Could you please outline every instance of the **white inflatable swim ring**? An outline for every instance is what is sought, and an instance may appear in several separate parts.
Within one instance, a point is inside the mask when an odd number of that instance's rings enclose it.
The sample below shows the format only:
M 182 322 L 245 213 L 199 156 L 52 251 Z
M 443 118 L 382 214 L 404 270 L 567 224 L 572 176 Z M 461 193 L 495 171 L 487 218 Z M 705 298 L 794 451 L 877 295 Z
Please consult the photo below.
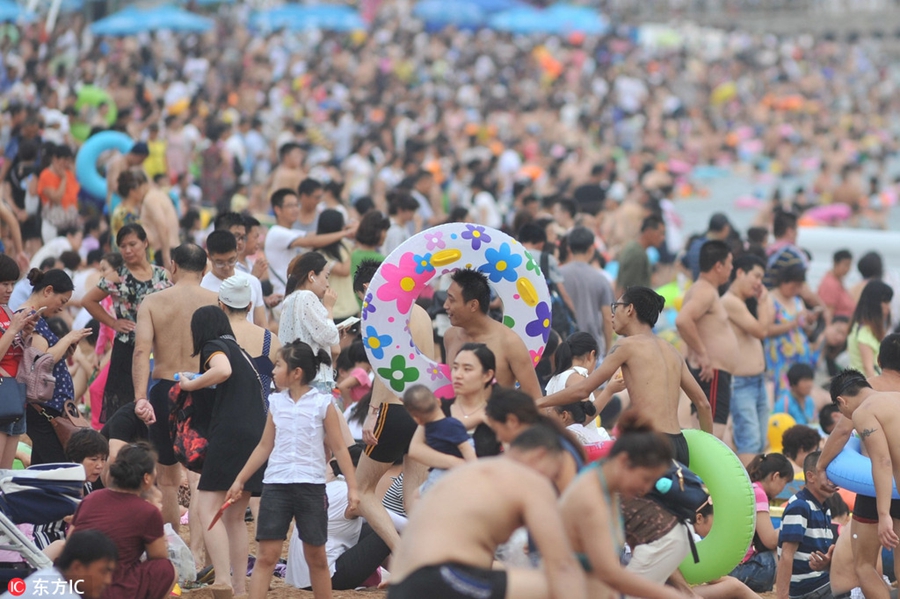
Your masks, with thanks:
M 417 384 L 424 384 L 441 397 L 453 396 L 449 367 L 438 363 L 421 353 L 412 340 L 409 329 L 409 319 L 413 304 L 432 278 L 463 268 L 471 268 L 485 274 L 504 305 L 504 324 L 514 330 L 523 340 L 535 365 L 540 361 L 551 330 L 551 312 L 549 291 L 538 263 L 521 244 L 501 231 L 485 226 L 461 223 L 451 223 L 430 228 L 412 237 L 395 249 L 384 261 L 370 282 L 362 310 L 362 337 L 373 370 L 394 393 L 401 396 L 408 387 Z

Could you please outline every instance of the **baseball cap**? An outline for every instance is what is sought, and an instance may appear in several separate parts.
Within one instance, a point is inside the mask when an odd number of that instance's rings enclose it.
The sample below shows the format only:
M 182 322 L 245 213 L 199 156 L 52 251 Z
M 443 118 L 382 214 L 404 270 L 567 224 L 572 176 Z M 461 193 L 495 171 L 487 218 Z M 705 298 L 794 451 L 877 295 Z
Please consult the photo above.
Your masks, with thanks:
M 148 145 L 144 142 L 137 142 L 131 147 L 130 153 L 141 156 L 149 156 L 149 150 Z
M 219 290 L 218 299 L 226 306 L 236 309 L 241 309 L 246 308 L 250 305 L 252 297 L 252 291 L 249 279 L 240 275 L 235 275 L 223 281 Z

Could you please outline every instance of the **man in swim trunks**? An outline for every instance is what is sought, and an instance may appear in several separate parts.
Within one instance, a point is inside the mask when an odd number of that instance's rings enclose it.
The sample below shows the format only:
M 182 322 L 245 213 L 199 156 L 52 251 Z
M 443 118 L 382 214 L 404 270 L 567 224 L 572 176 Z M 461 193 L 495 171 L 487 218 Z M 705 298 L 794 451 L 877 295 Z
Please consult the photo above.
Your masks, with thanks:
M 887 422 L 899 423 L 896 417 L 900 405 L 900 334 L 891 334 L 883 340 L 878 358 L 883 373 L 867 381 L 860 375 L 854 378 L 844 373 L 833 379 L 831 388 L 833 400 L 844 416 L 827 440 L 817 467 L 817 473 L 824 474 L 828 465 L 843 448 L 854 428 L 858 430 L 872 462 L 872 474 L 878 496 L 880 483 L 887 486 L 886 497 L 873 497 L 858 493 L 853 510 L 853 525 L 852 548 L 854 567 L 865 596 L 879 599 L 888 598 L 888 591 L 876 569 L 877 559 L 881 552 L 881 546 L 896 547 L 897 537 L 900 533 L 900 500 L 891 499 L 892 465 L 900 465 L 900 444 L 883 431 L 894 430 Z M 895 568 L 900 567 L 900 551 L 894 551 Z M 847 399 L 842 396 L 851 394 L 855 389 L 856 395 Z
M 724 241 L 710 240 L 703 244 L 700 251 L 700 276 L 687 292 L 676 320 L 677 330 L 689 349 L 688 360 L 692 372 L 706 395 L 713 410 L 714 434 L 721 439 L 724 435 L 730 411 L 732 376 L 738 359 L 738 341 L 730 324 L 728 314 L 719 295 L 719 287 L 729 282 L 733 264 L 733 257 L 729 247 Z
M 556 493 L 551 482 L 562 469 L 565 451 L 555 430 L 545 426 L 535 426 L 518 435 L 504 456 L 478 460 L 449 472 L 422 497 L 410 519 L 392 562 L 392 575 L 388 599 L 536 599 L 540 598 L 579 599 L 586 597 L 586 579 L 572 552 L 556 504 Z M 542 556 L 542 570 L 509 569 L 492 571 L 495 551 L 519 526 L 527 527 Z
M 631 286 L 612 307 L 612 327 L 621 338 L 613 345 L 601 365 L 588 376 L 563 390 L 538 400 L 538 406 L 545 407 L 569 404 L 587 397 L 609 379 L 620 367 L 633 407 L 649 420 L 654 429 L 667 434 L 673 442 L 676 460 L 689 466 L 688 446 L 680 427 L 677 414 L 681 390 L 685 392 L 697 410 L 700 426 L 704 431 L 712 433 L 713 427 L 712 414 L 709 402 L 697 382 L 691 374 L 683 357 L 672 345 L 654 335 L 652 330 L 665 303 L 664 299 L 651 288 Z
M 382 504 L 382 497 L 376 493 L 376 487 L 384 475 L 398 459 L 403 458 L 404 505 L 408 513 L 411 507 L 410 498 L 427 476 L 427 468 L 407 456 L 409 445 L 417 426 L 399 398 L 376 377 L 373 383 L 371 402 L 363 427 L 363 439 L 367 446 L 358 463 L 356 473 L 359 496 L 359 512 L 393 551 L 399 541 L 399 536 L 387 511 Z M 413 340 L 420 351 L 427 356 L 434 357 L 433 333 L 431 320 L 426 311 L 413 303 L 409 327 Z M 354 278 L 354 290 L 361 299 L 366 295 L 368 285 L 380 264 L 371 260 L 365 260 L 360 263 Z
M 469 269 L 461 269 L 453 273 L 444 306 L 452 326 L 444 333 L 444 345 L 447 363 L 452 364 L 460 347 L 467 343 L 483 343 L 494 353 L 496 361 L 495 377 L 498 385 L 505 387 L 515 387 L 517 381 L 521 390 L 536 400 L 542 395 L 534 366 L 525 343 L 513 330 L 488 316 L 490 300 L 490 289 L 487 277 L 482 273 Z
M 766 288 L 762 283 L 765 265 L 761 258 L 750 253 L 746 253 L 733 262 L 735 277 L 721 301 L 728 315 L 730 326 L 735 334 L 740 359 L 735 362 L 731 411 L 734 422 L 734 443 L 739 459 L 746 466 L 765 449 L 770 408 L 765 383 L 765 357 L 762 342 L 767 337 L 768 327 L 772 320 L 772 306 L 768 301 Z M 756 314 L 751 313 L 745 302 L 751 298 L 759 299 Z
M 171 277 L 174 284 L 163 292 L 147 295 L 139 308 L 135 332 L 136 336 L 132 375 L 135 391 L 135 413 L 149 426 L 149 437 L 158 455 L 158 483 L 163 496 L 163 519 L 177 527 L 180 520 L 177 498 L 182 470 L 173 453 L 173 444 L 169 431 L 169 403 L 168 392 L 175 383 L 174 376 L 176 372 L 197 371 L 198 361 L 194 356 L 190 322 L 194 311 L 202 306 L 217 305 L 217 295 L 199 287 L 206 265 L 206 253 L 198 245 L 187 243 L 172 249 Z M 153 377 L 157 382 L 149 392 L 149 401 L 147 392 L 150 375 L 150 355 L 152 351 L 154 361 Z

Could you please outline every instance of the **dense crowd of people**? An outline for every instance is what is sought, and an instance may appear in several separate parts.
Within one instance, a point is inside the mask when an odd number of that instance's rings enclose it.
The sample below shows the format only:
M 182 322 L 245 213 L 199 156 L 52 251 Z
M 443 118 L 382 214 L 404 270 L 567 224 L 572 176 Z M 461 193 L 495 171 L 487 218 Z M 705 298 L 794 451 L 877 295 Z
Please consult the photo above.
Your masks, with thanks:
M 886 228 L 898 190 L 889 165 L 896 152 L 897 79 L 879 40 L 834 41 L 696 30 L 675 46 L 643 39 L 621 24 L 606 36 L 520 37 L 484 30 L 426 30 L 401 2 L 382 1 L 368 33 L 252 33 L 242 4 L 220 10 L 210 34 L 95 38 L 77 16 L 49 35 L 33 24 L 7 28 L 1 40 L 0 205 L 0 376 L 10 379 L 40 354 L 54 382 L 22 391 L 26 412 L 0 425 L 0 468 L 75 461 L 86 468 L 85 497 L 71 520 L 38 525 L 27 533 L 57 566 L 33 576 L 88 581 L 82 596 L 162 598 L 177 584 L 263 599 L 274 575 L 319 597 L 388 580 L 393 597 L 751 597 L 774 589 L 779 598 L 888 597 L 878 548 L 898 545 L 890 498 L 891 464 L 900 457 L 889 433 L 900 386 L 900 336 L 893 332 L 893 292 L 882 255 L 837 249 L 822 281 L 807 281 L 812 256 L 798 245 L 798 229 L 823 207 L 842 207 L 838 226 Z M 410 309 L 407 329 L 419 352 L 449 366 L 454 397 L 440 400 L 424 385 L 397 394 L 371 366 L 358 319 L 380 263 L 411 237 L 445 222 L 505 230 L 531 254 L 552 296 L 551 330 L 536 366 L 519 336 L 503 324 L 503 302 L 482 272 L 466 268 L 434 279 Z M 753 542 L 731 575 L 691 588 L 676 570 L 715 518 L 709 500 L 685 520 L 648 494 L 674 459 L 691 466 L 684 428 L 700 428 L 729 444 L 752 481 L 757 516 Z M 739 232 L 723 208 L 705 223 L 685 222 L 677 201 L 705 192 L 697 168 L 752 177 L 760 198 L 756 226 Z M 825 471 L 856 428 L 872 457 L 876 496 L 855 496 L 852 520 Z M 130 135 L 131 149 L 99 157 L 108 188 L 100 198 L 82 188 L 73 161 L 86 137 L 110 129 Z M 78 101 L 87 87 L 104 89 L 118 109 Z M 678 298 L 665 298 L 653 289 L 679 280 Z M 500 547 L 524 523 L 528 540 Z M 190 527 L 189 547 L 176 535 L 181 524 Z M 259 546 L 250 557 L 247 520 Z M 293 521 L 288 560 L 279 560 Z M 855 262 L 862 282 L 846 282 Z M 508 567 L 492 571 L 496 550 Z M 769 514 L 784 509 L 779 529 Z

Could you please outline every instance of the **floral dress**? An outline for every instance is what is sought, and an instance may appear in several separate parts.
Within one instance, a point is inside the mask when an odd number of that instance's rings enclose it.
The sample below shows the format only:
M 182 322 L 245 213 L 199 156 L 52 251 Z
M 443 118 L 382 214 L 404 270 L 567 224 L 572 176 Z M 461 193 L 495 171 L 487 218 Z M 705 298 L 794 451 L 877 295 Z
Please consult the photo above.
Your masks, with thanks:
M 767 370 L 775 380 L 774 397 L 780 397 L 782 390 L 788 388 L 787 379 L 787 372 L 792 365 L 798 363 L 805 363 L 814 368 L 818 360 L 818 352 L 812 349 L 806 336 L 802 329 L 798 327 L 776 336 L 767 338 L 765 342 L 765 354 Z M 794 306 L 794 314 L 790 314 L 780 302 L 773 297 L 773 301 L 775 309 L 774 323 L 778 324 L 795 320 L 804 309 L 803 303 L 799 297 L 793 298 Z
M 139 305 L 145 296 L 171 286 L 167 273 L 163 268 L 153 265 L 150 279 L 143 281 L 134 277 L 126 267 L 119 268 L 119 283 L 102 278 L 97 286 L 112 297 L 116 318 L 136 322 Z M 100 420 L 104 422 L 121 406 L 134 400 L 135 396 L 131 374 L 135 334 L 133 331 L 125 333 L 117 333 L 115 339 L 109 365 L 109 373 L 104 393 L 103 409 Z

